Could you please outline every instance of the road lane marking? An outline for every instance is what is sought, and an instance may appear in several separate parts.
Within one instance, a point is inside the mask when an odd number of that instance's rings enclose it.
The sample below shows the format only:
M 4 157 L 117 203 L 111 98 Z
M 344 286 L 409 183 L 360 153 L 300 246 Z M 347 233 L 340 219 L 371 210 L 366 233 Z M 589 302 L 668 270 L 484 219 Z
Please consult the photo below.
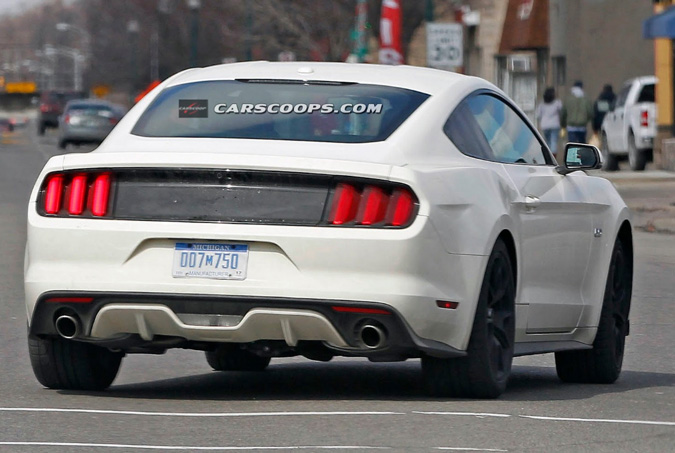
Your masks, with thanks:
M 120 415 L 154 416 L 173 417 L 265 417 L 288 416 L 330 416 L 371 415 L 375 416 L 390 415 L 407 415 L 402 412 L 374 411 L 337 411 L 315 412 L 252 412 L 230 413 L 226 412 L 220 413 L 206 413 L 196 412 L 192 413 L 170 412 L 133 411 L 113 410 L 79 409 L 47 408 L 6 408 L 0 408 L 0 412 L 43 412 L 74 413 L 97 414 Z
M 503 418 L 516 417 L 536 420 L 551 421 L 569 421 L 593 423 L 635 424 L 665 426 L 675 426 L 675 422 L 663 421 L 634 420 L 616 419 L 602 419 L 580 418 L 522 415 L 514 415 L 494 413 L 451 412 L 412 411 L 411 413 L 427 415 L 471 416 L 479 418 L 485 418 L 492 417 Z
M 500 449 L 492 449 L 480 448 L 460 447 L 436 447 L 437 450 L 463 451 L 467 451 L 490 452 L 507 452 L 510 450 Z
M 463 416 L 472 416 L 480 418 L 494 417 L 505 418 L 511 417 L 513 416 L 508 414 L 490 413 L 481 413 L 465 412 L 461 412 L 427 411 L 411 411 L 415 414 L 432 415 L 440 415 Z
M 429 411 L 411 411 L 410 413 L 389 411 L 327 411 L 263 412 L 165 412 L 139 411 L 64 408 L 52 408 L 0 407 L 0 412 L 68 413 L 116 415 L 167 417 L 219 418 L 230 417 L 271 417 L 294 416 L 300 417 L 307 416 L 388 416 L 416 414 L 438 416 L 470 416 L 478 418 L 510 418 L 514 417 L 545 421 L 567 421 L 593 423 L 635 424 L 640 425 L 675 426 L 675 422 L 669 421 L 614 419 L 601 419 L 545 416 L 525 415 L 520 414 L 516 415 L 497 413 L 463 412 Z
M 553 421 L 572 421 L 576 422 L 599 423 L 631 424 L 653 425 L 662 426 L 675 426 L 675 422 L 659 421 L 633 420 L 609 419 L 601 419 L 579 418 L 557 417 L 538 416 L 520 415 L 518 417 L 538 420 Z
M 185 446 L 151 445 L 117 444 L 66 442 L 6 442 L 0 441 L 0 446 L 20 446 L 43 447 L 72 447 L 95 448 L 115 448 L 138 449 L 172 451 L 180 450 L 205 451 L 239 451 L 262 450 L 329 450 L 390 449 L 390 447 L 358 446 L 255 446 L 241 447 L 233 446 L 229 447 L 223 446 L 215 446 L 211 447 L 207 446 Z

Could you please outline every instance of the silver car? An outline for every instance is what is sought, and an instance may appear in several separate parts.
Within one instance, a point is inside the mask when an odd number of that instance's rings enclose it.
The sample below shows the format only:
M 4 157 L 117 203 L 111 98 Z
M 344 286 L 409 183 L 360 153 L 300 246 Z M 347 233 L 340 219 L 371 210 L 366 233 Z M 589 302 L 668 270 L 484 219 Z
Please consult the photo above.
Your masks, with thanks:
M 88 143 L 100 144 L 124 115 L 124 111 L 122 107 L 103 100 L 74 100 L 67 103 L 59 120 L 59 135 L 58 144 L 59 148 L 64 149 L 70 144 L 78 145 Z

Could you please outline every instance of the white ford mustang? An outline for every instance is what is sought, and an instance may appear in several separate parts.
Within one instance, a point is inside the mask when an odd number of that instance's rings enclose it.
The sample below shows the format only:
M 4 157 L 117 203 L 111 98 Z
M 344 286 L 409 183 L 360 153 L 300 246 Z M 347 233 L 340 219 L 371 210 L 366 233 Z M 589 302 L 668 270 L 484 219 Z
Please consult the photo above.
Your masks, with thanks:
M 319 63 L 278 63 L 254 62 L 188 70 L 167 80 L 131 110 L 96 151 L 86 154 L 66 154 L 49 159 L 29 199 L 25 284 L 31 362 L 39 383 L 55 389 L 103 389 L 112 384 L 124 354 L 161 352 L 175 347 L 203 350 L 214 370 L 264 370 L 271 358 L 298 355 L 317 360 L 353 355 L 381 362 L 420 358 L 425 386 L 432 394 L 495 398 L 505 390 L 514 356 L 555 352 L 557 373 L 564 382 L 614 382 L 621 371 L 632 287 L 633 259 L 632 231 L 628 209 L 609 181 L 580 172 L 602 165 L 597 147 L 568 143 L 563 165 L 558 166 L 538 133 L 520 110 L 498 89 L 484 80 L 425 68 Z

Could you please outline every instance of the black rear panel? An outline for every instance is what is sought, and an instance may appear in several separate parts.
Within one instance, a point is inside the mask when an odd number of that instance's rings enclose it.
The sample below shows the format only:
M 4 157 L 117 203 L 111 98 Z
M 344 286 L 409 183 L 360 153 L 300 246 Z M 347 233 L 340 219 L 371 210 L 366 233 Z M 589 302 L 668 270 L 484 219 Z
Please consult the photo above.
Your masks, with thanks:
M 318 225 L 321 221 L 331 187 L 333 177 L 270 172 L 211 171 L 190 170 L 127 170 L 115 174 L 116 190 L 113 207 L 113 217 L 119 219 L 223 222 L 304 225 Z

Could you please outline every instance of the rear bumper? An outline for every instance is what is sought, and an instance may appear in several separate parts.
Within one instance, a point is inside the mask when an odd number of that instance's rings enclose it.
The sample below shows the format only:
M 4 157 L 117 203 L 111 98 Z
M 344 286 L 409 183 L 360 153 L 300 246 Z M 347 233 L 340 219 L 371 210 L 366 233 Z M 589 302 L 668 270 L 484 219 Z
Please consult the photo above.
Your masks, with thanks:
M 464 352 L 438 342 L 423 339 L 415 335 L 399 314 L 387 305 L 357 302 L 216 296 L 106 293 L 68 293 L 56 292 L 43 295 L 36 305 L 29 332 L 34 337 L 59 335 L 54 322 L 61 316 L 70 316 L 78 325 L 75 340 L 94 343 L 113 348 L 143 348 L 154 343 L 179 345 L 183 341 L 191 343 L 248 343 L 264 340 L 282 340 L 290 347 L 296 347 L 301 342 L 316 341 L 321 342 L 336 355 L 394 358 L 418 357 L 423 354 L 441 357 L 463 357 Z M 376 326 L 383 334 L 382 344 L 375 347 L 364 343 L 360 334 L 363 326 Z M 63 298 L 75 298 L 89 302 L 63 302 Z
M 323 301 L 310 306 L 309 310 L 324 314 L 348 345 L 353 345 L 338 325 L 319 308 L 337 303 L 358 303 L 385 307 L 397 315 L 411 338 L 417 338 L 410 344 L 436 343 L 454 350 L 466 350 L 486 260 L 486 256 L 450 254 L 442 247 L 438 234 L 427 217 L 419 216 L 410 227 L 397 230 L 382 230 L 288 226 L 134 221 L 40 217 L 31 204 L 28 219 L 28 239 L 25 263 L 25 290 L 27 313 L 33 334 L 53 334 L 55 330 L 39 326 L 43 323 L 54 324 L 54 313 L 38 309 L 49 294 L 107 294 L 96 310 L 107 304 L 144 304 L 169 306 L 175 315 L 182 313 L 245 314 L 222 311 L 224 305 L 213 302 L 220 300 L 256 301 L 246 309 L 307 309 L 305 301 Z M 247 278 L 242 281 L 195 278 L 173 278 L 171 270 L 175 243 L 208 241 L 248 244 L 249 250 Z M 94 315 L 81 312 L 87 335 L 96 334 L 99 341 L 129 332 L 128 323 L 116 330 L 91 331 L 95 322 Z M 172 318 L 173 327 L 166 334 L 180 336 L 188 340 L 202 340 L 200 329 L 187 330 Z M 438 308 L 437 300 L 459 302 L 457 309 Z M 193 307 L 187 312 L 166 303 L 175 300 Z M 149 299 L 138 299 L 136 295 L 154 295 Z M 278 301 L 295 301 L 290 305 Z M 231 341 L 224 336 L 216 340 Z

